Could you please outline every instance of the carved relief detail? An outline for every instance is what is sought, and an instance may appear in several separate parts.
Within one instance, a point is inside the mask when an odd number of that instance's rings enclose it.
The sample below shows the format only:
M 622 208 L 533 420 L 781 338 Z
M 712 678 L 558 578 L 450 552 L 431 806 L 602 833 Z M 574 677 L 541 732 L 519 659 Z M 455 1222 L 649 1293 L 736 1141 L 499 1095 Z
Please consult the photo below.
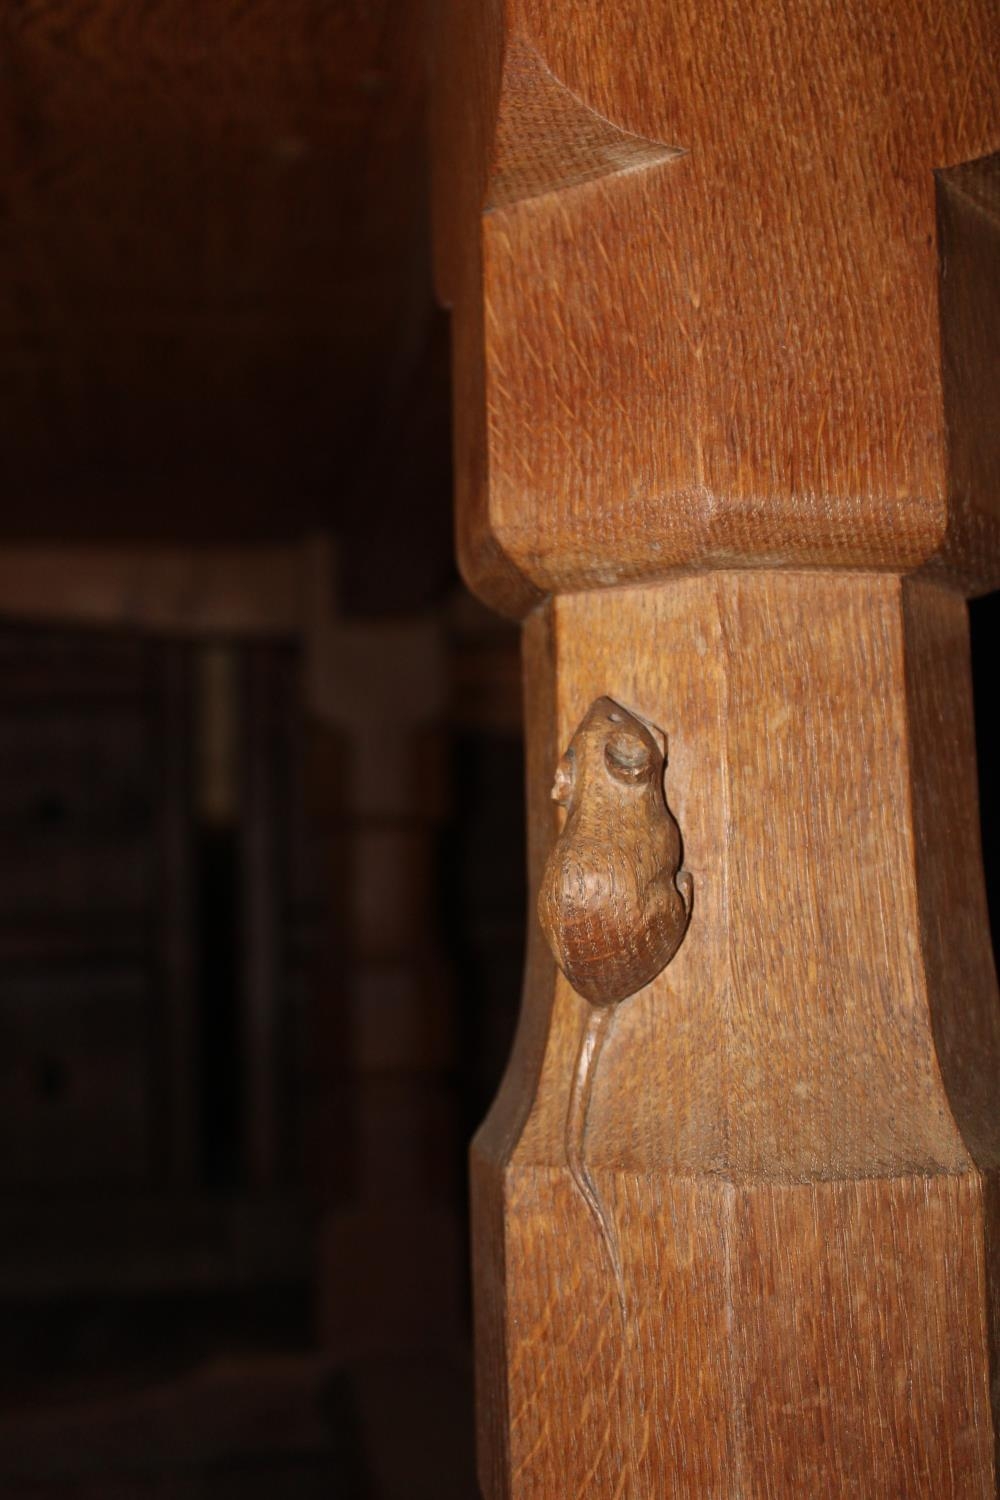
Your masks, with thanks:
M 540 922 L 558 964 L 574 989 L 595 1007 L 613 1006 L 651 982 L 674 956 L 686 931 L 692 903 L 692 881 L 689 872 L 680 871 L 681 841 L 678 826 L 666 805 L 663 785 L 665 753 L 653 727 L 606 696 L 595 701 L 577 729 L 556 771 L 552 797 L 567 808 L 566 822 L 548 858 L 542 878 L 538 906 Z
M 538 906 L 539 918 L 558 965 L 576 991 L 591 1004 L 582 1027 L 565 1123 L 566 1160 L 573 1180 L 601 1235 L 614 1281 L 624 1331 L 629 1327 L 628 1292 L 616 1226 L 586 1162 L 587 1134 L 596 1074 L 619 1004 L 653 980 L 676 953 L 688 925 L 694 889 L 690 874 L 681 870 L 681 835 L 664 797 L 665 737 L 647 722 L 608 697 L 594 701 L 556 769 L 552 797 L 567 809 L 566 821 L 543 870 Z

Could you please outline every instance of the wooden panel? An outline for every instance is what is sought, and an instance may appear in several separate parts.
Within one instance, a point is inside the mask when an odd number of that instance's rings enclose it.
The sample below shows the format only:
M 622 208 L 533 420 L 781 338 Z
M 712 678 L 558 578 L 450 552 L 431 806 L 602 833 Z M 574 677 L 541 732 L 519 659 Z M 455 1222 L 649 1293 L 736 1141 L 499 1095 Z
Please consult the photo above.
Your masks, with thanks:
M 4 843 L 0 861 L 8 867 L 0 884 L 0 915 L 8 918 L 45 914 L 50 918 L 93 912 L 137 913 L 148 908 L 153 896 L 152 835 L 154 786 L 150 726 L 139 705 L 102 712 L 67 713 L 57 700 L 48 712 L 15 715 L 7 711 L 0 723 L 0 821 Z
M 191 1181 L 197 1164 L 193 918 L 191 662 L 189 649 L 108 635 L 8 629 L 0 634 L 4 665 L 0 729 L 0 992 L 16 994 L 22 1047 L 42 1057 L 40 1074 L 55 1080 L 32 1128 L 42 1132 L 36 1187 L 53 1174 L 67 1183 L 94 1175 L 102 1130 L 107 1138 L 108 1172 L 119 1177 L 167 1169 L 175 1181 Z M 130 983 L 139 993 L 131 1007 L 113 998 Z M 34 1063 L 21 1060 L 21 1088 L 28 1089 Z M 18 1170 L 30 1186 L 30 1161 Z M 106 981 L 112 989 L 107 1005 L 100 999 Z M 84 1117 L 73 1114 L 79 1094 Z
M 81 699 L 109 704 L 121 699 L 133 701 L 143 693 L 147 682 L 148 648 L 138 636 L 10 627 L 0 630 L 0 699 L 6 707 L 18 705 L 48 708 L 56 699 L 76 703 Z
M 79 973 L 33 969 L 24 974 L 5 972 L 0 981 L 0 1135 L 5 1143 L 0 1164 L 0 1186 L 38 1189 L 55 1184 L 119 1184 L 146 1180 L 152 1167 L 152 999 L 148 979 L 140 973 L 95 969 Z

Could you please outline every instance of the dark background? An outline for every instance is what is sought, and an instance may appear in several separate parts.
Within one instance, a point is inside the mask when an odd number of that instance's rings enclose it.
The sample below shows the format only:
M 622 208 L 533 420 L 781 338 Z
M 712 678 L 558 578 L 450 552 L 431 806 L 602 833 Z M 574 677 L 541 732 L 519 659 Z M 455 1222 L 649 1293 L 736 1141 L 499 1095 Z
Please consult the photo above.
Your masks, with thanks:
M 525 913 L 517 634 L 466 596 L 452 564 L 447 319 L 433 302 L 429 253 L 427 131 L 428 14 L 421 0 L 16 0 L 0 14 L 0 1151 L 0 1492 L 6 1497 L 362 1497 L 447 1500 L 475 1495 L 464 1157 L 503 1069 L 517 1013 Z M 321 557 L 327 697 L 315 699 L 307 619 L 219 625 L 209 585 L 176 585 L 157 626 L 148 599 L 164 557 L 193 578 L 204 559 L 234 556 L 235 592 L 260 616 L 259 577 L 298 553 Z M 984 841 L 994 931 L 1000 916 L 1000 811 L 992 708 L 1000 615 L 992 599 L 971 607 Z

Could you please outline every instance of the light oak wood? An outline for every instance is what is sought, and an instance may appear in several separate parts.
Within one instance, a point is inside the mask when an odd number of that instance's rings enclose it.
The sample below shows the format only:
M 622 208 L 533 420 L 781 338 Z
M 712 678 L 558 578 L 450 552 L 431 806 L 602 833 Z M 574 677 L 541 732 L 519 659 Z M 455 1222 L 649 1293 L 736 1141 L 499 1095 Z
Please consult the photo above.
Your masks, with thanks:
M 943 407 L 934 172 L 982 157 L 1000 147 L 1000 26 L 993 0 L 927 5 L 918 0 L 763 6 L 634 0 L 615 6 L 520 0 L 468 7 L 443 6 L 437 116 L 438 285 L 454 310 L 459 558 L 468 579 L 499 608 L 519 614 L 550 591 L 659 578 L 697 566 L 808 564 L 915 569 L 944 549 L 951 511 Z M 996 491 L 984 510 L 991 541 L 969 565 L 980 588 L 996 582 Z
M 518 0 L 468 7 L 444 5 L 437 53 L 437 277 L 453 313 L 459 559 L 470 584 L 498 610 L 523 618 L 531 900 L 522 1020 L 503 1086 L 472 1150 L 480 1472 L 486 1500 L 586 1497 L 984 1497 L 996 1494 L 997 1196 L 1000 1017 L 980 869 L 964 593 L 998 583 L 997 273 L 998 15 L 992 0 L 780 5 Z M 547 795 L 552 768 L 590 704 L 602 695 L 638 709 L 667 734 L 670 797 L 697 897 L 675 959 L 598 1029 L 553 960 L 533 913 L 559 820 Z
M 670 737 L 670 788 L 697 894 L 689 933 L 675 959 L 652 984 L 622 1006 L 593 1087 L 587 1131 L 587 1164 L 620 1249 L 629 1319 L 621 1326 L 605 1250 L 574 1184 L 563 1137 L 585 1004 L 556 971 L 538 933 L 528 971 L 520 1036 L 503 1091 L 473 1150 L 484 1494 L 992 1495 L 988 1308 L 995 1296 L 993 1178 L 1000 1148 L 994 1102 L 1000 1029 L 979 873 L 963 602 L 933 587 L 890 579 L 725 574 L 671 585 L 558 599 L 528 627 L 528 688 L 533 744 L 563 740 L 598 687 L 649 706 Z M 542 779 L 530 768 L 535 873 L 557 831 Z
M 686 929 L 691 910 L 692 883 L 689 871 L 678 874 L 681 857 L 680 832 L 664 801 L 665 754 L 662 736 L 649 724 L 606 696 L 597 697 L 577 728 L 556 769 L 551 798 L 566 810 L 565 823 L 545 865 L 537 913 L 558 965 L 575 990 L 597 1008 L 614 1007 L 653 980 L 674 955 Z

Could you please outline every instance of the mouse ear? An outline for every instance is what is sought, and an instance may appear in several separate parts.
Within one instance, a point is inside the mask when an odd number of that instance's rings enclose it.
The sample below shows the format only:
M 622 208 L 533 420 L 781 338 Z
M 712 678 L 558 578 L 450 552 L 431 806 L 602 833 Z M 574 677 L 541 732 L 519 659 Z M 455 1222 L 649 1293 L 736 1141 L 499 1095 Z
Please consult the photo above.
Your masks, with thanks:
M 566 752 L 557 765 L 551 794 L 552 800 L 562 806 L 566 806 L 570 800 L 575 782 L 575 758 L 572 748 Z
M 654 762 L 653 748 L 645 737 L 628 729 L 624 728 L 611 735 L 605 747 L 605 762 L 609 771 L 616 780 L 628 784 L 635 784 L 648 778 L 652 771 Z

